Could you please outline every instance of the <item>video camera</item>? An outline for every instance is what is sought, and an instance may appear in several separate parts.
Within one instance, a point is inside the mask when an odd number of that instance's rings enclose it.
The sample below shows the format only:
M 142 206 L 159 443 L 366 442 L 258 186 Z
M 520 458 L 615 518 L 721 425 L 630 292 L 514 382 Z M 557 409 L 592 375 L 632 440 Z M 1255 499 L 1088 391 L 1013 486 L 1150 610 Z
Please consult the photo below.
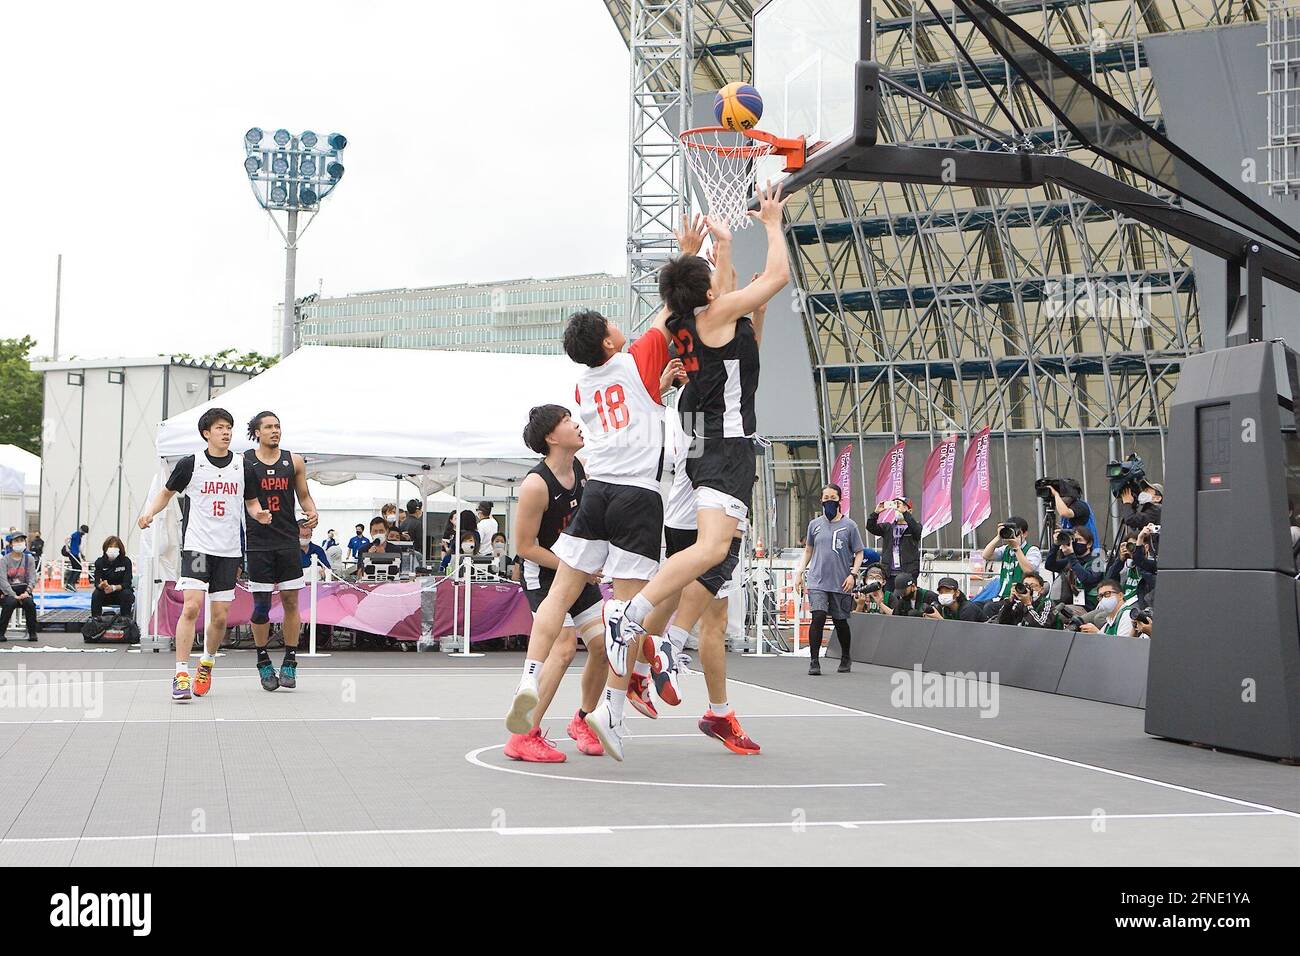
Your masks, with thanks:
M 1135 495 L 1139 492 L 1146 477 L 1145 468 L 1143 460 L 1135 454 L 1130 454 L 1124 461 L 1112 460 L 1107 464 L 1106 471 L 1112 498 L 1118 498 L 1125 489 L 1131 489 Z
M 1077 500 L 1083 497 L 1082 488 L 1078 482 L 1071 478 L 1064 478 L 1042 477 L 1035 481 L 1035 493 L 1041 499 L 1049 503 L 1054 501 L 1051 491 L 1053 487 L 1062 498 L 1070 500 Z

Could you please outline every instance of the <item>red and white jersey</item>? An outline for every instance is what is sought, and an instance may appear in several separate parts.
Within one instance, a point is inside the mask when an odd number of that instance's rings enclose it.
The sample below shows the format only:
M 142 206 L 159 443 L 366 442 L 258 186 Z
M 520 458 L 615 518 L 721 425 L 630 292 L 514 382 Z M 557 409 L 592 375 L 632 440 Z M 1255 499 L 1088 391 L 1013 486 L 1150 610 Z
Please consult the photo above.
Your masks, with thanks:
M 658 492 L 663 462 L 664 438 L 664 410 L 659 393 L 659 379 L 669 359 L 667 341 L 662 332 L 652 329 L 635 341 L 628 351 L 613 355 L 602 367 L 585 369 L 579 378 L 575 392 L 585 445 L 582 453 L 589 480 L 640 487 Z

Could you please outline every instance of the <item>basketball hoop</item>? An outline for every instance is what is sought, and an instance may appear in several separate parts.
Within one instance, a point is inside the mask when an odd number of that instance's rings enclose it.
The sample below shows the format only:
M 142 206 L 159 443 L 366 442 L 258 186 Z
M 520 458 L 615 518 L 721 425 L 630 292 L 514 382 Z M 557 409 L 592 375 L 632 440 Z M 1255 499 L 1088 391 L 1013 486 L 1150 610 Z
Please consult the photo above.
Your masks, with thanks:
M 746 213 L 753 185 L 754 162 L 764 156 L 782 156 L 786 161 L 784 172 L 791 172 L 803 167 L 806 151 L 804 139 L 785 139 L 760 130 L 733 131 L 720 127 L 702 127 L 684 131 L 680 135 L 690 169 L 703 191 L 710 215 L 726 223 L 733 231 L 747 226 L 750 220 Z

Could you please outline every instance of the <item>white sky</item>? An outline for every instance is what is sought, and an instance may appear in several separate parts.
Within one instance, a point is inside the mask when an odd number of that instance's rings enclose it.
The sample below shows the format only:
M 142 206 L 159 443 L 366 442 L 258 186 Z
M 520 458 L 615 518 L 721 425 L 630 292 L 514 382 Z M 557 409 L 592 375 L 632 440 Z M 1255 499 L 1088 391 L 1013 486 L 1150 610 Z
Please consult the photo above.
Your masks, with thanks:
M 510 0 L 273 4 L 122 3 L 47 2 L 7 5 L 0 71 L 5 134 L 0 161 L 0 337 L 34 334 L 40 355 L 52 351 L 56 253 L 64 255 L 60 357 L 133 356 L 181 351 L 200 354 L 228 347 L 273 351 L 270 321 L 283 292 L 283 242 L 253 198 L 243 168 L 242 133 L 250 126 L 347 134 L 344 177 L 299 246 L 297 292 L 335 294 L 381 288 L 589 272 L 624 273 L 627 194 L 628 52 L 604 6 L 591 0 Z

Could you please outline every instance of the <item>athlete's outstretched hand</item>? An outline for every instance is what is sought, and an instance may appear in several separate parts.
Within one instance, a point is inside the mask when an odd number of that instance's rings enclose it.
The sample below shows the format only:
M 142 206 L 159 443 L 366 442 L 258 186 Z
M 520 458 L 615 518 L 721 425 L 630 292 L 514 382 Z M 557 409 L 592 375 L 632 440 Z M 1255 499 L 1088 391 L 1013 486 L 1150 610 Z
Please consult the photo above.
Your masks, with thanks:
M 264 525 L 269 525 L 273 519 L 270 511 L 264 507 L 260 507 L 251 514 L 257 522 Z
M 706 217 L 705 219 L 709 233 L 713 238 L 715 242 L 730 242 L 732 239 L 732 233 L 725 221 L 712 217 Z
M 778 183 L 776 187 L 772 190 L 770 182 L 759 189 L 759 207 L 757 211 L 751 210 L 747 212 L 748 216 L 761 222 L 766 226 L 777 225 L 781 223 L 782 210 L 789 197 L 782 197 L 782 184 Z
M 673 231 L 683 255 L 698 255 L 705 239 L 709 232 L 709 227 L 706 218 L 700 214 L 696 214 L 693 219 L 683 216 L 681 229 Z

